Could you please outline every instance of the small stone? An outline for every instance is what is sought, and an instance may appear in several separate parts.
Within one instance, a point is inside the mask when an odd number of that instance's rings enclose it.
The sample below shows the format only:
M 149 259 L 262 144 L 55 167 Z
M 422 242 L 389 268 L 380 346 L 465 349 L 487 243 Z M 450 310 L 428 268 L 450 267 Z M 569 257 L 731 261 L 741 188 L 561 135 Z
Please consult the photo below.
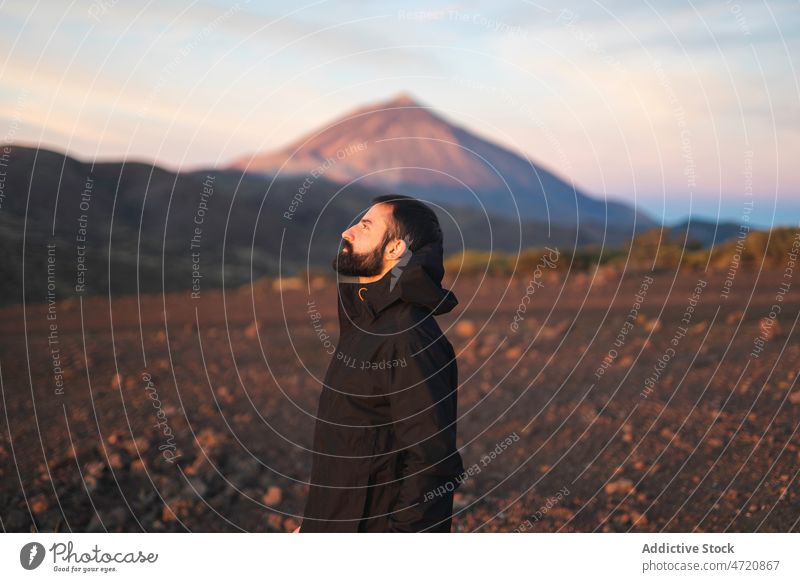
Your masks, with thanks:
M 30 501 L 30 506 L 33 513 L 37 514 L 41 514 L 49 509 L 49 504 L 45 496 L 40 494 L 33 497 Z
M 521 356 L 523 352 L 522 348 L 518 346 L 508 348 L 505 352 L 505 357 L 509 359 L 515 360 Z
M 639 512 L 635 510 L 631 510 L 631 516 L 633 520 L 633 526 L 645 526 L 649 524 L 647 517 Z
M 621 493 L 626 494 L 634 490 L 634 486 L 633 482 L 629 479 L 622 478 L 610 483 L 605 486 L 605 493 L 611 495 Z
M 246 328 L 244 332 L 245 337 L 249 339 L 254 339 L 258 337 L 259 327 L 257 322 L 253 321 Z
M 271 485 L 263 495 L 262 500 L 265 505 L 272 506 L 278 505 L 282 499 L 282 492 L 281 488 L 275 485 Z
M 767 317 L 763 317 L 759 323 L 759 327 L 760 337 L 766 341 L 768 341 L 772 339 L 781 332 L 781 327 L 778 320 Z
M 738 323 L 744 315 L 740 309 L 739 311 L 735 311 L 729 314 L 726 318 L 726 324 L 730 325 Z
M 477 326 L 470 320 L 466 319 L 462 319 L 455 325 L 454 331 L 456 335 L 462 338 L 470 338 L 474 336 L 477 330 Z
M 655 318 L 648 321 L 644 326 L 644 330 L 651 332 L 656 332 L 660 330 L 662 326 L 660 318 Z

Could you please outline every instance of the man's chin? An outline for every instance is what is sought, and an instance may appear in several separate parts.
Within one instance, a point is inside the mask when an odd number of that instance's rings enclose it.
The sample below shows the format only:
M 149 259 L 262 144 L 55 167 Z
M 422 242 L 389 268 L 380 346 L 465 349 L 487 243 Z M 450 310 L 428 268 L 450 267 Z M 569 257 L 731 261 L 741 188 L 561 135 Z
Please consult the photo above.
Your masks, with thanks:
M 371 270 L 371 269 L 360 268 L 356 266 L 338 264 L 335 260 L 332 267 L 339 275 L 350 277 L 372 277 L 380 274 L 380 271 Z
M 344 265 L 335 259 L 332 264 L 333 270 L 340 275 L 350 277 L 358 277 L 362 276 L 361 271 L 357 268 L 351 265 Z
M 380 274 L 381 268 L 377 266 L 372 258 L 359 255 L 353 255 L 348 249 L 342 249 L 332 262 L 332 268 L 341 275 L 351 277 L 372 277 Z

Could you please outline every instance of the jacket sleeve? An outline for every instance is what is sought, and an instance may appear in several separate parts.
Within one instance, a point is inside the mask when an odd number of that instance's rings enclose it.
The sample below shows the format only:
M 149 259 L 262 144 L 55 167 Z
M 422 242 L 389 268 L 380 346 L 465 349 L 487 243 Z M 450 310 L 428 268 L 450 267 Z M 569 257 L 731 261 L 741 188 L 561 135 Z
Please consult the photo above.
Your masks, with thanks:
M 398 495 L 389 517 L 389 532 L 416 532 L 435 527 L 452 516 L 452 492 L 461 483 L 457 478 L 463 471 L 463 464 L 456 443 L 457 396 L 458 376 L 455 355 L 448 341 L 442 336 L 430 346 L 398 345 L 395 350 L 398 364 L 390 368 L 387 390 L 397 447 L 402 450 L 401 476 Z

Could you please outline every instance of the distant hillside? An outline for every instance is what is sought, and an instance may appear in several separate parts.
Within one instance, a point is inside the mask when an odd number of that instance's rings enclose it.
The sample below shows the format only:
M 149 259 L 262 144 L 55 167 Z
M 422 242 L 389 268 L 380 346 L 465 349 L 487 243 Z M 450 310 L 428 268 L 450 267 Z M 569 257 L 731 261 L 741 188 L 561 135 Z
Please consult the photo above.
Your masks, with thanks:
M 669 227 L 669 240 L 678 243 L 686 242 L 687 245 L 692 246 L 707 247 L 724 242 L 737 237 L 740 228 L 739 224 L 731 222 L 715 222 L 692 218 Z
M 1 304 L 22 303 L 24 253 L 25 301 L 45 302 L 48 271 L 48 242 L 54 242 L 51 267 L 58 299 L 74 295 L 82 277 L 85 281 L 84 292 L 120 295 L 192 289 L 194 271 L 198 271 L 201 290 L 221 286 L 234 287 L 266 275 L 293 274 L 309 269 L 332 275 L 330 263 L 343 231 L 368 207 L 370 197 L 384 192 L 356 184 L 343 187 L 322 177 L 308 182 L 306 177 L 271 178 L 234 171 L 176 173 L 140 162 L 104 162 L 93 165 L 50 150 L 13 146 L 9 158 L 0 223 L 0 242 L 6 254 L 0 268 Z M 568 248 L 590 244 L 620 245 L 631 232 L 595 224 L 582 225 L 580 229 L 531 221 L 522 223 L 467 207 L 445 205 L 437 210 L 445 233 L 445 253 L 460 253 L 464 248 L 498 252 L 548 244 Z M 212 195 L 204 194 L 204 182 L 211 185 Z M 192 236 L 197 237 L 198 248 L 192 248 Z M 197 236 L 195 219 L 202 219 Z
M 292 222 L 282 218 L 302 182 L 290 179 L 272 182 L 263 178 L 230 172 L 198 172 L 177 174 L 142 163 L 85 163 L 56 152 L 16 146 L 12 149 L 5 188 L 6 196 L 0 218 L 0 240 L 7 255 L 2 264 L 2 304 L 22 302 L 23 245 L 26 297 L 28 301 L 44 302 L 47 271 L 47 243 L 55 241 L 54 266 L 59 298 L 74 295 L 80 261 L 86 266 L 87 293 L 109 293 L 109 268 L 111 293 L 119 295 L 192 288 L 193 271 L 200 271 L 201 289 L 221 286 L 223 279 L 228 287 L 248 282 L 253 277 L 278 274 L 281 260 L 284 272 L 296 272 L 307 265 L 321 265 L 328 263 L 343 228 L 374 193 L 354 186 L 341 193 L 324 214 L 314 209 L 334 197 L 340 187 L 321 180 L 308 192 L 309 203 L 299 207 Z M 80 204 L 90 176 L 92 185 L 88 203 Z M 212 194 L 204 196 L 204 182 L 212 185 Z M 313 223 L 318 218 L 313 243 L 309 244 Z M 78 220 L 82 214 L 86 215 L 85 223 Z M 85 242 L 79 240 L 85 228 Z
M 293 275 L 309 270 L 333 276 L 330 263 L 343 231 L 369 206 L 369 199 L 383 191 L 354 184 L 344 187 L 321 177 L 310 182 L 304 177 L 273 178 L 234 171 L 175 173 L 140 162 L 106 162 L 93 165 L 53 151 L 12 145 L 5 177 L 5 196 L 0 214 L 0 243 L 6 255 L 0 266 L 0 304 L 22 303 L 24 246 L 25 301 L 45 302 L 48 270 L 50 264 L 58 298 L 77 295 L 76 287 L 84 277 L 84 293 L 124 295 L 190 289 L 199 279 L 200 289 L 238 286 L 264 276 Z M 466 248 L 488 262 L 494 253 L 502 264 L 512 264 L 519 249 L 556 245 L 566 253 L 577 246 L 573 268 L 586 268 L 600 261 L 599 248 L 604 245 L 603 263 L 618 255 L 632 235 L 628 230 L 589 223 L 580 228 L 529 221 L 521 223 L 503 216 L 489 215 L 470 207 L 445 205 L 437 210 L 445 234 L 445 254 L 459 257 Z M 691 220 L 688 248 L 735 239 L 739 226 Z M 651 231 L 669 243 L 670 253 L 683 247 L 686 223 Z M 659 246 L 647 243 L 655 235 L 640 233 L 636 246 L 638 254 L 652 252 Z M 53 260 L 49 265 L 47 244 L 54 241 Z M 211 195 L 204 194 L 204 183 L 211 185 Z
M 550 267 L 557 271 L 592 270 L 599 266 L 618 272 L 687 271 L 718 272 L 735 275 L 738 271 L 782 271 L 789 266 L 790 253 L 800 254 L 800 229 L 776 228 L 769 231 L 749 231 L 711 247 L 701 248 L 698 242 L 687 246 L 676 240 L 671 228 L 654 228 L 617 247 L 589 245 L 577 249 L 559 248 L 558 261 Z M 529 273 L 542 265 L 543 256 L 552 260 L 552 253 L 542 248 L 529 248 L 520 253 L 469 251 L 449 256 L 445 264 L 447 271 L 458 271 L 463 275 L 496 275 L 504 277 L 520 272 Z

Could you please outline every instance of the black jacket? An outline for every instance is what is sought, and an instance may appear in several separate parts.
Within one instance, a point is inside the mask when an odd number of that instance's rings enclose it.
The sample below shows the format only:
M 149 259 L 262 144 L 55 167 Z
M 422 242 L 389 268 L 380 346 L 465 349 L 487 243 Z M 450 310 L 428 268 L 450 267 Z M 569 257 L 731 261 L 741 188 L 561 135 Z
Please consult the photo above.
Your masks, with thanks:
M 456 440 L 458 370 L 454 350 L 433 317 L 451 311 L 459 302 L 452 292 L 440 287 L 444 272 L 441 244 L 430 244 L 415 251 L 404 267 L 399 265 L 374 283 L 338 283 L 340 337 L 324 380 L 315 423 L 310 486 L 300 532 L 450 531 L 453 491 L 460 485 L 456 477 L 464 471 Z

